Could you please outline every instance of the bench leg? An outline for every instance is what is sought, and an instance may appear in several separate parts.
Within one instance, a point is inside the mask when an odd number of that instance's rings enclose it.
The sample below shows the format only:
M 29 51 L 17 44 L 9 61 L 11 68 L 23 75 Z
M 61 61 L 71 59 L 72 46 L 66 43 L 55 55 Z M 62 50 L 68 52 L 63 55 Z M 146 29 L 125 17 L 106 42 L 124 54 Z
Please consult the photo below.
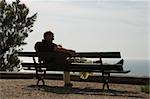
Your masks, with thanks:
M 42 81 L 44 87 L 45 84 L 44 79 L 44 78 L 46 74 L 46 71 L 42 71 L 45 73 L 41 74 L 40 75 L 37 71 L 37 75 L 36 75 L 38 80 L 36 85 L 38 86 L 40 81 Z
M 38 80 L 36 85 L 38 86 L 40 81 L 42 81 L 44 87 L 45 84 L 44 79 L 43 77 L 38 77 Z
M 110 73 L 102 73 L 102 77 L 103 85 L 103 91 L 105 89 L 105 85 L 107 85 L 107 89 L 109 90 L 109 86 L 108 82 L 109 84 Z
M 39 84 L 39 80 L 40 82 L 39 78 L 36 85 L 38 86 Z

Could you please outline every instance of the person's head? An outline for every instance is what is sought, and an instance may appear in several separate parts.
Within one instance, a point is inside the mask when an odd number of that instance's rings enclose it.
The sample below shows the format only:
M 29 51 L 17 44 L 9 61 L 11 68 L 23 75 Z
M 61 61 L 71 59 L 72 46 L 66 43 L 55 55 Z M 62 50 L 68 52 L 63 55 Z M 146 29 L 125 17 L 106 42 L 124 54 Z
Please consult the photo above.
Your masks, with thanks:
M 55 40 L 54 39 L 54 34 L 50 31 L 46 31 L 48 32 L 45 32 L 43 36 L 44 38 L 44 40 L 49 41 Z

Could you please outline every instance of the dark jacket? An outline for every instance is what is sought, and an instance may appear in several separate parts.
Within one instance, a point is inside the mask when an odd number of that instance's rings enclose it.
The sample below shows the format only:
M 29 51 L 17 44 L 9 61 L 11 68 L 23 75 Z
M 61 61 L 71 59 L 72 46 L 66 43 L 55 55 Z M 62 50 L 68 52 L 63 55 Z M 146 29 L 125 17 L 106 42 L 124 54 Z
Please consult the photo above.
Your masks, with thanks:
M 54 47 L 57 45 L 52 42 L 49 42 L 45 40 L 42 40 L 42 42 L 38 42 L 36 43 L 34 49 L 35 47 L 36 52 L 53 52 L 54 51 Z

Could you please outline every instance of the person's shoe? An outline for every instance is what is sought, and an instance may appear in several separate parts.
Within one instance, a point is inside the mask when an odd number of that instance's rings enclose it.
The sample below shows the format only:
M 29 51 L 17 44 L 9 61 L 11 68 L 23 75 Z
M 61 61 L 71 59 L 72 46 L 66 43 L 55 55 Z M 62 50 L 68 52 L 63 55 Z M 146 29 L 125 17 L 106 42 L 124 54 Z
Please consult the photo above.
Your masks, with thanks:
M 72 83 L 68 83 L 68 84 L 63 85 L 66 87 L 72 87 L 74 85 Z

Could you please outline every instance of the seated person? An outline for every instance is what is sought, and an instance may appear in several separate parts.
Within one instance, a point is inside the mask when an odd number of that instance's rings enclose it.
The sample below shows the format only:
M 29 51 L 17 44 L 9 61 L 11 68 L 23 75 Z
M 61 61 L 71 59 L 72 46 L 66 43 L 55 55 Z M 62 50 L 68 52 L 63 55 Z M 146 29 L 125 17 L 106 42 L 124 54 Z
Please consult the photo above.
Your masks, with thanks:
M 69 64 L 72 62 L 68 60 L 67 59 L 68 54 L 69 56 L 73 56 L 75 55 L 75 51 L 73 50 L 63 48 L 61 45 L 56 45 L 58 44 L 53 43 L 54 38 L 54 34 L 50 31 L 46 31 L 48 32 L 45 32 L 43 36 L 45 38 L 41 41 L 43 42 L 37 42 L 35 45 L 35 50 L 38 52 L 54 52 L 63 53 L 64 55 L 64 57 L 58 57 L 60 56 L 56 57 L 53 57 L 55 58 L 51 60 L 47 60 L 51 62 L 52 61 L 59 64 Z M 63 76 L 65 84 L 65 86 L 72 86 L 72 84 L 70 82 L 70 72 L 64 71 L 64 76 Z

